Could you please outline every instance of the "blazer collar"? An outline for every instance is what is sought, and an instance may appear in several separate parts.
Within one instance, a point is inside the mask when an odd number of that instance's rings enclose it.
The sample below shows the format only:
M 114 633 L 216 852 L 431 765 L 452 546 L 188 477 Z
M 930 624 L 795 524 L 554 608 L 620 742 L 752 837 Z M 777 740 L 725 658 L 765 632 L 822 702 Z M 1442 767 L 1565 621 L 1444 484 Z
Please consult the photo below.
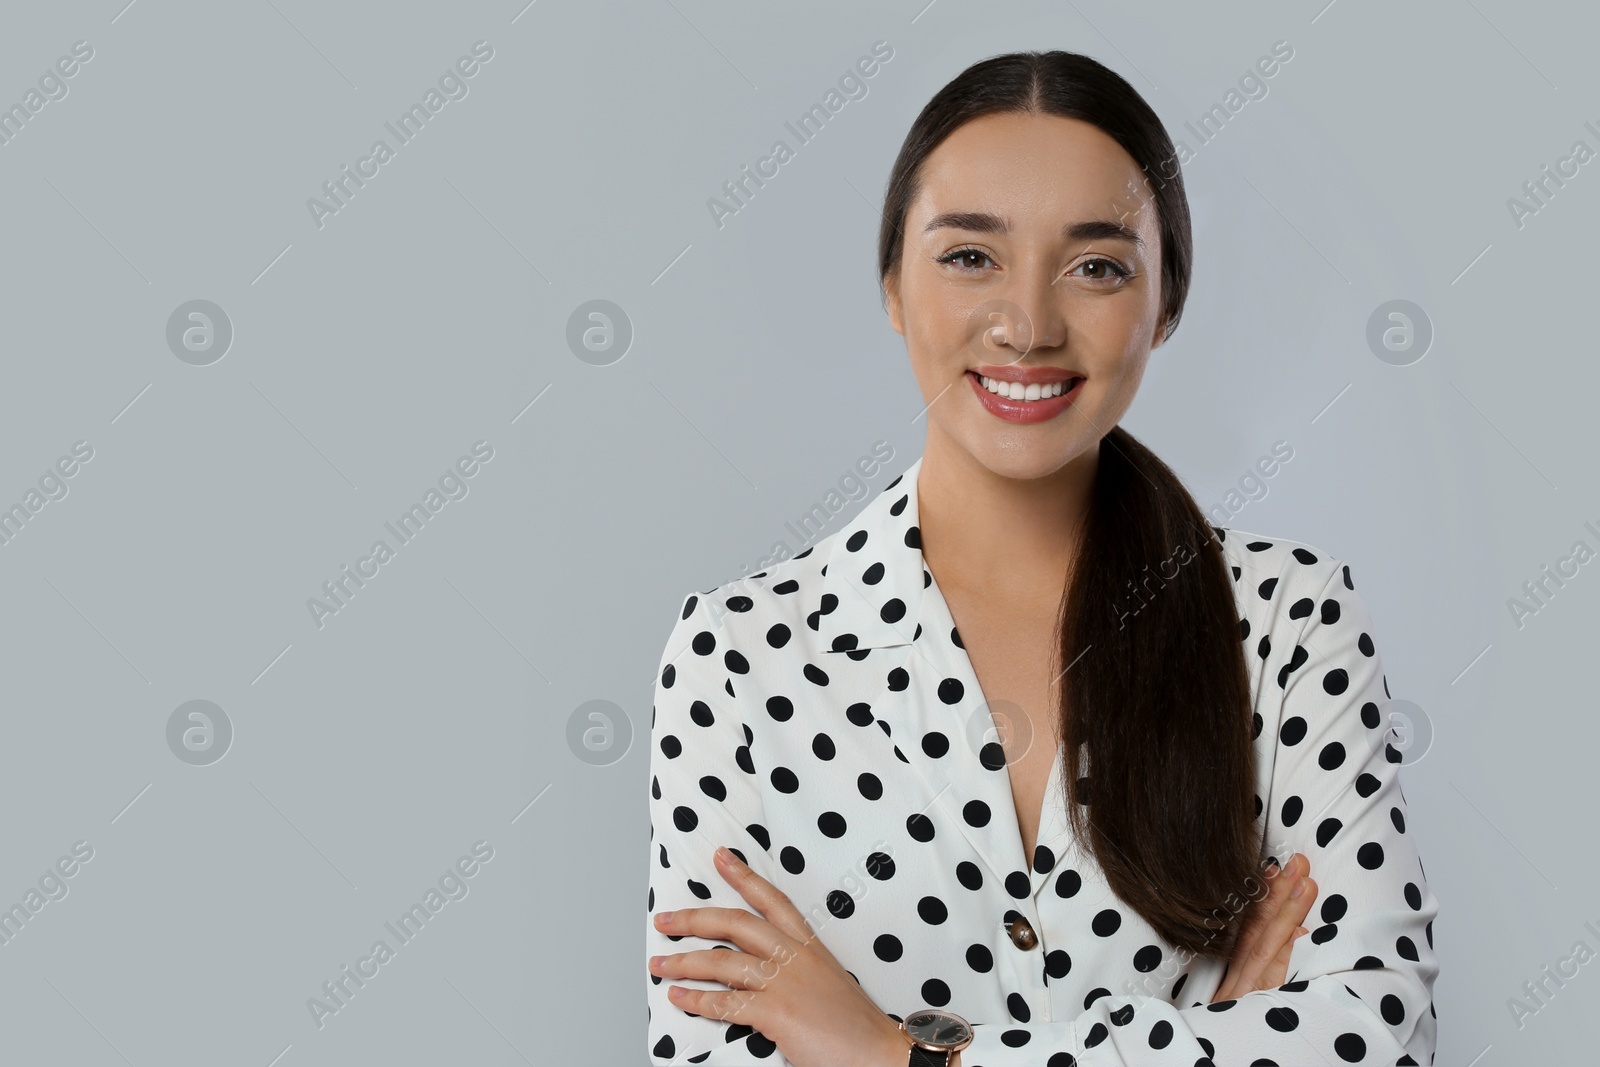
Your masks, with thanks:
M 931 579 L 923 563 L 918 516 L 917 480 L 922 460 L 920 456 L 904 473 L 889 483 L 844 527 L 829 538 L 820 602 L 813 617 L 823 646 L 830 651 L 866 650 L 910 644 L 916 635 L 924 590 Z
M 861 659 L 867 649 L 902 648 L 900 663 L 920 654 L 930 670 L 909 673 L 907 701 L 882 701 L 872 709 L 894 744 L 894 753 L 924 780 L 945 825 L 957 827 L 1023 909 L 1051 877 L 1051 866 L 1035 872 L 1023 852 L 1008 768 L 983 742 L 994 740 L 995 721 L 963 645 L 955 640 L 954 623 L 921 552 L 917 483 L 921 458 L 887 486 L 846 526 L 816 547 L 827 554 L 820 601 L 810 616 L 825 649 Z M 1042 809 L 1038 840 L 1060 858 L 1075 848 L 1067 830 L 1062 756 L 1059 745 Z M 967 822 L 975 804 L 998 818 L 988 830 Z M 921 740 L 937 732 L 951 742 L 949 750 L 925 748 Z M 953 705 L 947 694 L 952 688 L 961 695 Z M 925 623 L 931 630 L 913 645 Z M 1010 721 L 1008 731 L 1025 725 Z

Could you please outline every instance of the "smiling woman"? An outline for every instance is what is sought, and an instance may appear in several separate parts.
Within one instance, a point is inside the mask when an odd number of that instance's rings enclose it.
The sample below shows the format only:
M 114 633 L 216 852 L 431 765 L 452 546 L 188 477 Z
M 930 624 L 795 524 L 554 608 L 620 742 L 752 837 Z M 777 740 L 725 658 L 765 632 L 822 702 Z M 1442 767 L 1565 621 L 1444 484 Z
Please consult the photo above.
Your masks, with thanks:
M 779 566 L 686 598 L 660 662 L 652 724 L 648 995 L 651 1062 L 839 1067 L 975 1067 L 1430 1062 L 1435 1048 L 1433 920 L 1438 908 L 1422 871 L 1381 706 L 1389 695 L 1370 620 L 1347 563 L 1304 542 L 1211 525 L 1172 469 L 1121 427 L 1149 360 L 1177 326 L 1191 275 L 1189 215 L 1170 137 L 1131 85 L 1092 59 L 1064 51 L 984 59 L 943 87 L 916 118 L 889 177 L 877 255 L 886 311 L 904 344 L 928 414 L 925 452 L 842 528 Z

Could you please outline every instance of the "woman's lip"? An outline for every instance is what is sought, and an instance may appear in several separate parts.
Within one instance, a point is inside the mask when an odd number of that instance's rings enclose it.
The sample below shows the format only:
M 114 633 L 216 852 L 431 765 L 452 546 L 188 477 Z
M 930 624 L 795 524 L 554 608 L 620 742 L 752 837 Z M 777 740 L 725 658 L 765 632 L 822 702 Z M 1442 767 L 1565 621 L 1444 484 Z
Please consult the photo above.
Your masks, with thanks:
M 1069 382 L 1085 376 L 1080 372 L 1063 368 L 1039 366 L 1025 367 L 1014 365 L 993 365 L 982 364 L 968 369 L 971 373 L 1001 381 L 1019 382 L 1025 386 L 1031 384 L 1052 384 L 1063 381 Z
M 1035 423 L 1045 421 L 1058 415 L 1071 405 L 1081 390 L 1081 384 L 1085 379 L 1079 378 L 1072 387 L 1056 397 L 1032 401 L 1020 401 L 1003 398 L 984 387 L 976 371 L 967 371 L 965 376 L 978 396 L 979 401 L 990 414 L 1007 421 L 1017 423 Z

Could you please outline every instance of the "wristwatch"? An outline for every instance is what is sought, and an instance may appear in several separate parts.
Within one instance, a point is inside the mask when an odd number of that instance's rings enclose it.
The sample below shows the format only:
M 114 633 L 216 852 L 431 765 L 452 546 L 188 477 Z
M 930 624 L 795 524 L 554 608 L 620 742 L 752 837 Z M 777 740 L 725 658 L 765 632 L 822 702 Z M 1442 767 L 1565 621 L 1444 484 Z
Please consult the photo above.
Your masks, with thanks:
M 922 1008 L 908 1015 L 899 1025 L 911 1045 L 907 1067 L 948 1067 L 951 1053 L 966 1048 L 973 1040 L 974 1032 L 967 1020 L 953 1013 L 933 1008 Z

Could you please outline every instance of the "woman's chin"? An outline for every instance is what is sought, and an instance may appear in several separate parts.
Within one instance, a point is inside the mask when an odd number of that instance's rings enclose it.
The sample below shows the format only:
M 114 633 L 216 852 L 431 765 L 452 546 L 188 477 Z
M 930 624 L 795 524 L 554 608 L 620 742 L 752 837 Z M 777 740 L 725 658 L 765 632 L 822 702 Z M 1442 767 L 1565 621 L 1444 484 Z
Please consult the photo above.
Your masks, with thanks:
M 1035 433 L 991 433 L 968 443 L 968 452 L 981 465 L 995 474 L 1009 479 L 1026 480 L 1043 478 L 1056 474 L 1064 467 L 1083 456 L 1084 452 L 1094 446 L 1095 440 L 1084 441 L 1077 435 L 1068 437 Z

